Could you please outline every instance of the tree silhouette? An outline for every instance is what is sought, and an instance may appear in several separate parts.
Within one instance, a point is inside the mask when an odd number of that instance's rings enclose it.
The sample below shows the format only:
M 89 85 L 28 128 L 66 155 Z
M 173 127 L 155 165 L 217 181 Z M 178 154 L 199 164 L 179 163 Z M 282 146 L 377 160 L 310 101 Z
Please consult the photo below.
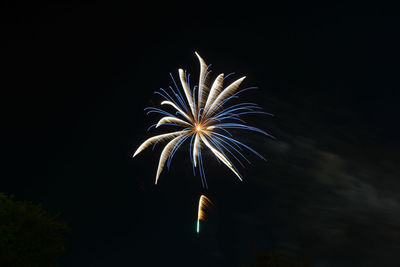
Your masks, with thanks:
M 307 260 L 304 260 L 300 262 L 294 261 L 290 261 L 285 259 L 285 254 L 282 252 L 261 252 L 256 248 L 254 248 L 255 259 L 256 258 L 255 262 L 249 265 L 245 265 L 245 266 L 254 267 L 311 267 L 311 263 Z
M 58 215 L 51 215 L 43 209 L 41 205 L 26 201 L 17 201 L 10 197 L 0 193 L 0 266 L 13 266 L 17 267 L 22 266 L 57 266 L 57 259 L 65 250 L 65 235 L 71 231 L 66 223 L 57 220 Z

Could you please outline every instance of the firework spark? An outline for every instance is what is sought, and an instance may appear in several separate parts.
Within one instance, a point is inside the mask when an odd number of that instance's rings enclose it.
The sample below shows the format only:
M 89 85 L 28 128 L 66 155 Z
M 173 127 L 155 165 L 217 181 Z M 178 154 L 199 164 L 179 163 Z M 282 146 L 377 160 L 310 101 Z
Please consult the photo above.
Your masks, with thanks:
M 161 89 L 155 93 L 163 98 L 161 105 L 169 106 L 176 112 L 169 112 L 165 110 L 153 107 L 146 108 L 147 114 L 156 113 L 164 115 L 157 123 L 152 125 L 149 129 L 153 127 L 157 128 L 162 125 L 179 126 L 181 130 L 158 135 L 150 138 L 140 145 L 132 157 L 134 157 L 146 148 L 163 141 L 169 141 L 162 151 L 157 170 L 155 183 L 157 183 L 165 164 L 169 167 L 174 154 L 186 140 L 190 140 L 190 155 L 194 171 L 198 167 L 203 187 L 207 188 L 207 183 L 205 177 L 202 156 L 202 149 L 207 148 L 241 180 L 242 178 L 232 161 L 227 154 L 241 165 L 240 157 L 248 162 L 247 158 L 242 154 L 243 149 L 248 150 L 265 160 L 262 156 L 253 149 L 232 137 L 228 129 L 240 129 L 258 132 L 271 137 L 268 133 L 255 127 L 246 125 L 241 116 L 248 114 L 270 114 L 262 111 L 258 105 L 253 103 L 247 103 L 230 104 L 231 100 L 237 98 L 239 94 L 254 87 L 237 90 L 245 77 L 239 78 L 223 89 L 223 82 L 230 74 L 224 78 L 224 74 L 219 74 L 210 87 L 207 81 L 211 71 L 199 54 L 195 52 L 200 64 L 200 75 L 198 84 L 191 88 L 188 74 L 183 70 L 179 68 L 179 76 L 182 89 L 181 91 L 171 74 L 174 87 L 170 86 L 168 90 Z
M 208 210 L 213 204 L 211 200 L 204 195 L 201 195 L 199 201 L 198 209 L 197 228 L 197 233 L 199 233 L 200 229 L 200 221 L 205 221 L 206 217 L 206 213 Z

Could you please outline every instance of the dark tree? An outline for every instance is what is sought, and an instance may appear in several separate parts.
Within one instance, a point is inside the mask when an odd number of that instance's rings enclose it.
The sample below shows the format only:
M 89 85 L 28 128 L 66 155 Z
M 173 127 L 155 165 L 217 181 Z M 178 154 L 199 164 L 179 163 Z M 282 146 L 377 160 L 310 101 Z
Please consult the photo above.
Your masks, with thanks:
M 10 197 L 0 193 L 0 266 L 57 266 L 57 259 L 65 250 L 65 235 L 70 232 L 70 228 L 64 222 L 57 220 L 58 215 L 51 215 L 43 209 L 41 205 L 26 201 L 17 201 Z
M 307 260 L 299 261 L 301 262 L 286 260 L 285 258 L 285 254 L 282 252 L 260 252 L 256 247 L 254 250 L 255 258 L 256 258 L 255 262 L 247 266 L 252 267 L 311 267 L 311 263 Z

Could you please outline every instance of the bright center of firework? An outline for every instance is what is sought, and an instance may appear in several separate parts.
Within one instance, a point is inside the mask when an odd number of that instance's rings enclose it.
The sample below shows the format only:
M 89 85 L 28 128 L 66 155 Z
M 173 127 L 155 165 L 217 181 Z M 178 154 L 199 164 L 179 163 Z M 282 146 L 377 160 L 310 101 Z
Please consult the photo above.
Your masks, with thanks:
M 193 128 L 194 131 L 197 132 L 202 132 L 204 129 L 204 125 L 203 125 L 199 122 L 195 124 Z

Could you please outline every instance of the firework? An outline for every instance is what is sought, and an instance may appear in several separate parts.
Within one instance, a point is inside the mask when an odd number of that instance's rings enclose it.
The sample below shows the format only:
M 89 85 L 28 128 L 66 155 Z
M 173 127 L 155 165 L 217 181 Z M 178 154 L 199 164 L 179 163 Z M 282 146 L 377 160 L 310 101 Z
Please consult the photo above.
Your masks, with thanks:
M 237 90 L 245 77 L 241 77 L 224 88 L 222 83 L 229 75 L 220 74 L 209 87 L 208 79 L 211 71 L 199 54 L 195 52 L 200 64 L 200 74 L 198 84 L 192 87 L 190 85 L 190 75 L 183 70 L 179 69 L 179 77 L 182 89 L 180 89 L 172 75 L 171 76 L 174 86 L 170 86 L 168 90 L 161 89 L 155 93 L 163 98 L 161 105 L 168 106 L 172 112 L 154 107 L 146 108 L 147 114 L 156 113 L 164 115 L 157 123 L 150 126 L 148 130 L 153 127 L 157 128 L 166 125 L 180 127 L 180 130 L 158 135 L 150 138 L 140 145 L 132 157 L 134 157 L 148 147 L 164 141 L 168 141 L 161 153 L 155 180 L 156 185 L 165 164 L 169 167 L 175 153 L 186 140 L 190 142 L 190 156 L 194 171 L 198 167 L 203 187 L 207 188 L 207 183 L 205 177 L 202 156 L 202 149 L 207 148 L 215 155 L 216 159 L 226 165 L 241 181 L 242 178 L 234 164 L 233 159 L 243 166 L 241 159 L 249 162 L 242 152 L 248 150 L 265 160 L 260 154 L 250 147 L 233 138 L 228 129 L 239 129 L 258 132 L 271 137 L 268 133 L 260 129 L 245 124 L 241 116 L 249 114 L 270 114 L 262 111 L 258 105 L 253 103 L 243 103 L 231 104 L 232 99 L 238 98 L 239 94 L 254 87 Z
M 210 199 L 205 196 L 206 195 L 201 195 L 199 201 L 198 209 L 197 228 L 197 233 L 199 233 L 200 229 L 200 221 L 205 221 L 206 217 L 206 213 L 208 210 L 213 204 Z

